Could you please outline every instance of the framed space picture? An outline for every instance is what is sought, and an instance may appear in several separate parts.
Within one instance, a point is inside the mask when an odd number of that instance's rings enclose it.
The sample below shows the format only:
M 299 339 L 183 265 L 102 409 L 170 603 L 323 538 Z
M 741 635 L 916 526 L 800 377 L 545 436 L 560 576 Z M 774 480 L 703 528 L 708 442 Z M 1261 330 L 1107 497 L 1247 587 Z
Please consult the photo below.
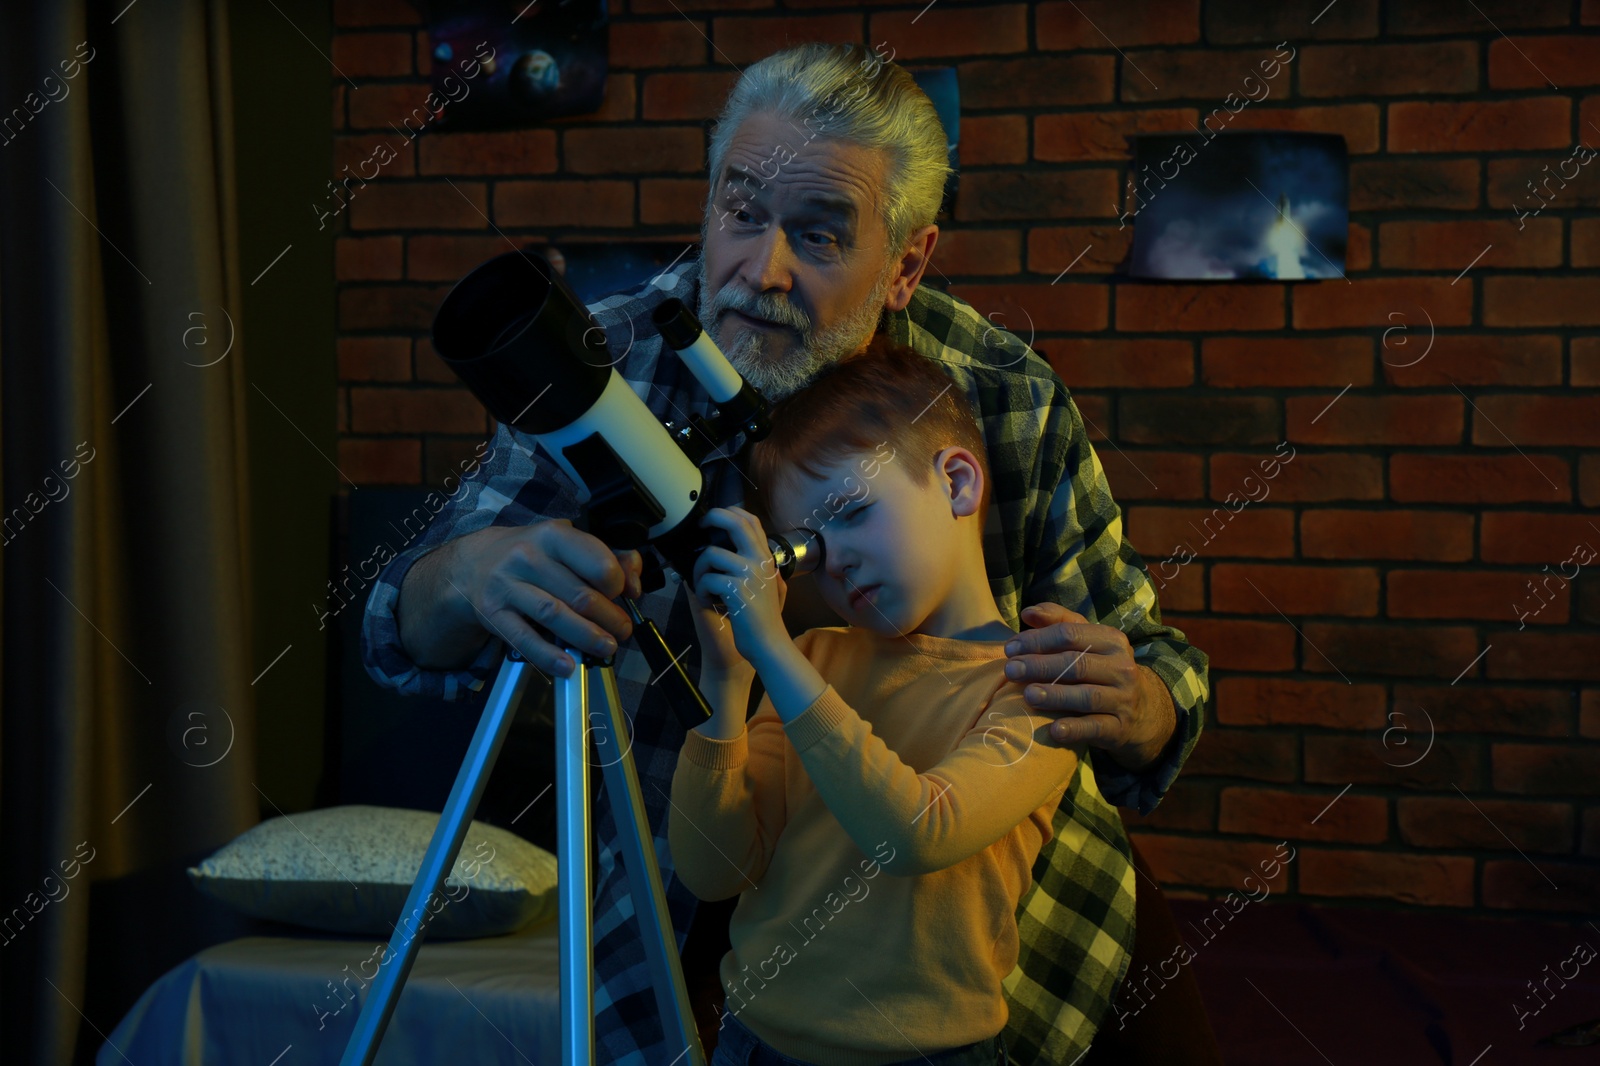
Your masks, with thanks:
M 608 17 L 604 0 L 432 0 L 429 17 L 431 74 L 436 125 L 447 130 L 486 129 L 528 126 L 547 118 L 593 113 L 602 105 L 608 68 L 607 45 Z
M 1343 277 L 1348 236 L 1348 152 L 1342 135 L 1285 131 L 1243 131 L 1201 135 L 1140 135 L 1133 137 L 1133 161 L 1123 221 L 1133 220 L 1134 232 L 1125 272 L 1131 277 L 1169 280 L 1224 279 L 1302 280 Z

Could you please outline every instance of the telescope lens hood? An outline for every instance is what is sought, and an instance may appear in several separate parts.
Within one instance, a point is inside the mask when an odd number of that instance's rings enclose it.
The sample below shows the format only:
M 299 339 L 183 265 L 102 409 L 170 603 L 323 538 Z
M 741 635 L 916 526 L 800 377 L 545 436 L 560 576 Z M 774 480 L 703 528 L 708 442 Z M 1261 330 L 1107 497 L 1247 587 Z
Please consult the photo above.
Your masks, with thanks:
M 572 423 L 592 407 L 609 382 L 615 361 L 608 351 L 605 334 L 560 275 L 543 256 L 527 249 L 503 254 L 481 264 L 454 286 L 438 308 L 432 327 L 434 349 L 498 421 L 534 435 L 550 433 Z

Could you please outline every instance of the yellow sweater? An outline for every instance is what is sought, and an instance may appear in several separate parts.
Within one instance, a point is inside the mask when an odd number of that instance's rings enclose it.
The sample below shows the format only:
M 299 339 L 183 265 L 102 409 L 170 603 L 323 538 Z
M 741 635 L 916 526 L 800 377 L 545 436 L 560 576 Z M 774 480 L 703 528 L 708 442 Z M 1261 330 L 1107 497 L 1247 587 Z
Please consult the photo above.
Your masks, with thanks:
M 1083 745 L 1064 746 L 1048 736 L 1053 717 L 1029 710 L 1020 684 L 1004 679 L 1004 640 L 970 641 L 917 634 L 890 638 L 859 628 L 823 628 L 803 633 L 795 643 L 830 684 L 819 698 L 785 726 L 766 696 L 740 737 L 719 741 L 690 730 L 675 769 L 667 823 L 675 874 L 703 901 L 742 895 L 730 920 L 731 950 L 720 963 L 728 1010 L 780 1052 L 824 1066 L 874 1066 L 988 1039 L 1003 1029 L 1008 1017 L 1001 982 L 1017 965 L 1018 941 L 1015 913 L 1041 846 L 1050 839 L 1052 815 L 1080 762 Z

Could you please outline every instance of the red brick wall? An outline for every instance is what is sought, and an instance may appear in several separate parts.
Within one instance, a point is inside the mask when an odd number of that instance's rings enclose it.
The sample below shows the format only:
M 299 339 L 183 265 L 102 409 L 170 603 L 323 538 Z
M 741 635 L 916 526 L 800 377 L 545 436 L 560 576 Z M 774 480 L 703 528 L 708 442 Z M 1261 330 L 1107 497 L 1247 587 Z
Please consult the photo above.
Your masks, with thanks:
M 340 0 L 332 58 L 336 169 L 390 142 L 399 156 L 338 215 L 339 465 L 358 483 L 436 484 L 490 429 L 485 414 L 430 351 L 425 332 L 448 285 L 513 239 L 695 239 L 704 187 L 705 128 L 741 67 L 791 39 L 887 41 L 901 62 L 958 65 L 963 93 L 963 189 L 929 276 L 1043 350 L 1078 397 L 1134 540 L 1162 581 L 1162 609 L 1212 656 L 1214 696 L 1203 742 L 1157 813 L 1127 816 L 1143 850 L 1174 891 L 1221 894 L 1284 839 L 1298 849 L 1275 891 L 1292 899 L 1382 900 L 1491 913 L 1591 911 L 1600 873 L 1600 558 L 1566 581 L 1579 545 L 1600 549 L 1600 159 L 1546 185 L 1540 213 L 1527 183 L 1572 170 L 1577 141 L 1600 146 L 1600 0 L 1267 4 L 1239 0 L 851 6 L 819 2 L 777 13 L 755 0 L 614 2 L 607 99 L 601 112 L 516 132 L 423 134 L 412 145 L 388 127 L 427 93 L 428 43 L 419 15 L 401 0 Z M 1192 130 L 1282 40 L 1297 50 L 1265 100 L 1244 108 L 1227 127 L 1339 131 L 1351 149 L 1350 279 L 1297 284 L 1121 285 L 1110 276 L 1133 230 L 1118 226 L 1128 169 L 1125 133 Z

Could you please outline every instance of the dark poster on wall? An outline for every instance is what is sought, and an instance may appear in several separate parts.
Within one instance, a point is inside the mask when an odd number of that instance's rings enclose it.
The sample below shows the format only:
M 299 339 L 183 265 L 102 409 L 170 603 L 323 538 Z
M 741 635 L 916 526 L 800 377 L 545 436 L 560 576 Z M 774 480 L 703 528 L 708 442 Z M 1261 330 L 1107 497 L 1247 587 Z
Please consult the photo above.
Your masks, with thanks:
M 593 113 L 601 106 L 608 67 L 607 48 L 608 17 L 602 0 L 434 0 L 429 9 L 429 37 L 435 120 L 440 129 L 457 130 L 525 127 L 553 117 Z

